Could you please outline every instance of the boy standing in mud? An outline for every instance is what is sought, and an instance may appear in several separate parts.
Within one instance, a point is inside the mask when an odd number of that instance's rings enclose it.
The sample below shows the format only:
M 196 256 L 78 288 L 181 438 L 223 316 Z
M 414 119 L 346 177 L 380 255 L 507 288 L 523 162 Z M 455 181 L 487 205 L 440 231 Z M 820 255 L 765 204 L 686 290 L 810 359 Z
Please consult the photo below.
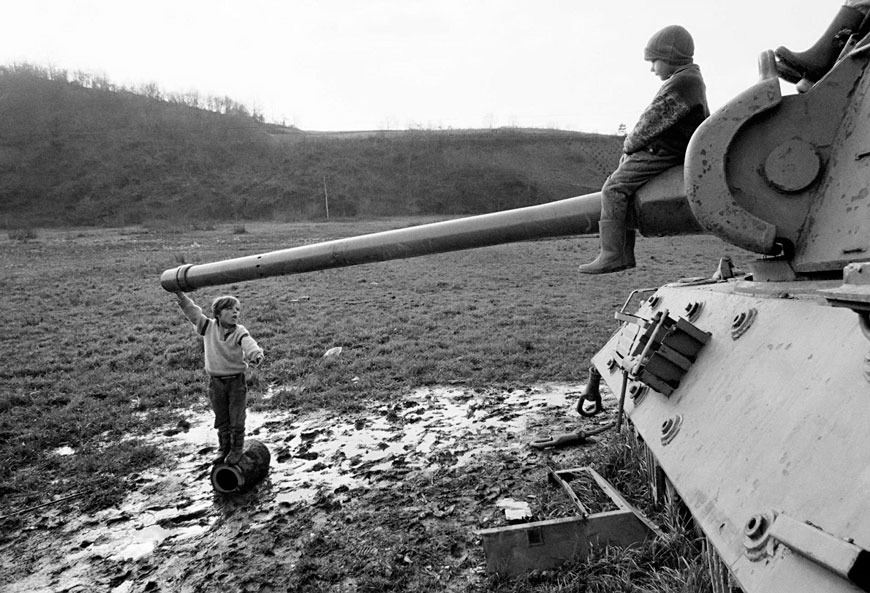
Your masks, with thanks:
M 181 309 L 203 339 L 205 369 L 209 376 L 208 394 L 215 416 L 215 427 L 218 432 L 219 451 L 214 463 L 236 464 L 241 460 L 244 442 L 246 411 L 246 392 L 245 372 L 249 363 L 259 367 L 264 355 L 262 349 L 250 335 L 247 329 L 238 323 L 240 312 L 240 301 L 232 296 L 222 296 L 215 299 L 212 304 L 213 319 L 204 315 L 201 308 L 183 292 L 175 292 Z

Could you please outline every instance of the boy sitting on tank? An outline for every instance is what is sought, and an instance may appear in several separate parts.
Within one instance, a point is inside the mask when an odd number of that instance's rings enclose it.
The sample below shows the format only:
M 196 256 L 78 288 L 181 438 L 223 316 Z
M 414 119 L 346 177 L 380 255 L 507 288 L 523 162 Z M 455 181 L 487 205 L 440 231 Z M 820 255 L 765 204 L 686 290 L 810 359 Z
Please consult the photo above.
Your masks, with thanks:
M 632 130 L 625 138 L 619 166 L 606 180 L 601 191 L 601 213 L 599 222 L 600 242 L 600 253 L 593 262 L 579 266 L 580 273 L 597 274 L 614 272 L 635 267 L 634 245 L 636 230 L 628 228 L 628 209 L 635 192 L 650 180 L 670 168 L 683 163 L 690 137 L 709 114 L 706 96 L 706 87 L 699 68 L 693 61 L 694 43 L 689 31 L 678 25 L 670 25 L 653 34 L 645 49 L 644 58 L 651 63 L 651 71 L 662 80 L 663 84 Z

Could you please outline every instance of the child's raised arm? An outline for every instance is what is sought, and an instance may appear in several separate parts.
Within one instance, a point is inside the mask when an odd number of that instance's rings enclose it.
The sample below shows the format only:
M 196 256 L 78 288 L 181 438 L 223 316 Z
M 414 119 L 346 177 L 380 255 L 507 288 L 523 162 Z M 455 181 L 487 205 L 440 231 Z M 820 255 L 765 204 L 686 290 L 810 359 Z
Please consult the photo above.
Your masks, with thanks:
M 198 305 L 183 292 L 175 292 L 180 307 L 190 322 L 197 326 L 204 317 L 202 310 Z

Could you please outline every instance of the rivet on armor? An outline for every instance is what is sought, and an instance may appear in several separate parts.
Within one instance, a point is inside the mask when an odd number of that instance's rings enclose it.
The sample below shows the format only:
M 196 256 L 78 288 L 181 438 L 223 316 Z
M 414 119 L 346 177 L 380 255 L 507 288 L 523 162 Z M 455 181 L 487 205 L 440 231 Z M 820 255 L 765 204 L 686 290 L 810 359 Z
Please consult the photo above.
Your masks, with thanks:
M 697 318 L 703 308 L 704 302 L 695 301 L 687 304 L 685 308 L 685 316 L 689 321 L 693 321 Z
M 661 441 L 662 445 L 668 445 L 675 437 L 679 431 L 683 421 L 683 416 L 678 414 L 671 418 L 670 418 L 663 422 L 661 430 L 662 434 Z
M 746 523 L 743 534 L 744 536 L 743 541 L 746 554 L 751 561 L 757 561 L 763 559 L 773 552 L 775 542 L 770 536 L 771 527 L 776 518 L 776 512 L 754 514 Z
M 760 514 L 759 515 L 755 515 L 748 520 L 743 533 L 748 537 L 754 539 L 758 539 L 766 530 L 767 526 L 765 516 Z
M 754 321 L 757 314 L 757 309 L 751 308 L 746 311 L 740 313 L 734 317 L 732 321 L 731 332 L 732 339 L 736 340 L 747 331 Z
M 628 389 L 629 395 L 635 405 L 638 405 L 642 400 L 648 391 L 648 387 L 641 383 L 633 383 Z

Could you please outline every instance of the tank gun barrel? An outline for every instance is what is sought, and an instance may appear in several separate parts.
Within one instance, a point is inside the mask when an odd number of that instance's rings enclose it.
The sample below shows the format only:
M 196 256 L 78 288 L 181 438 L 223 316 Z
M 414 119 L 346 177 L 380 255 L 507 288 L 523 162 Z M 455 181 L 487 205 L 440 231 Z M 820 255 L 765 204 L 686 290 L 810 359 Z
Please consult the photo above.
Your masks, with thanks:
M 161 276 L 161 285 L 169 292 L 194 290 L 198 288 L 314 271 L 536 239 L 597 233 L 600 213 L 600 192 L 549 203 L 301 246 L 211 263 L 181 266 L 165 271 Z M 691 234 L 701 232 L 701 227 L 693 217 L 683 190 L 682 167 L 676 167 L 653 181 L 639 194 L 635 210 L 637 225 L 643 235 Z

